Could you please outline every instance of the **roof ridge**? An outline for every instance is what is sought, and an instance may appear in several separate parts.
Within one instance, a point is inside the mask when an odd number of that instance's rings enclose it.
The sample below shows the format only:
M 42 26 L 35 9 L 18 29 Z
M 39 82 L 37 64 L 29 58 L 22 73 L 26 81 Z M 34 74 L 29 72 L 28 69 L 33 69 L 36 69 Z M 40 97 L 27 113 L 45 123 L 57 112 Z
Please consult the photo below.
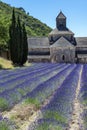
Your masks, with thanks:
M 56 28 L 52 30 L 49 34 L 50 35 L 61 34 L 61 33 L 63 34 L 70 33 L 68 34 L 73 34 L 74 36 L 74 33 L 69 29 L 65 31 L 61 31 L 57 29 L 59 28 Z
M 66 18 L 66 17 L 61 10 L 57 17 L 58 18 Z
M 52 46 L 51 44 L 51 47 L 56 46 L 60 46 L 60 45 L 64 44 L 68 45 L 67 44 L 71 46 L 72 47 L 74 47 L 71 42 L 70 42 L 63 36 L 61 36 L 57 41 L 56 40 Z M 64 41 L 65 41 L 65 42 L 64 43 Z

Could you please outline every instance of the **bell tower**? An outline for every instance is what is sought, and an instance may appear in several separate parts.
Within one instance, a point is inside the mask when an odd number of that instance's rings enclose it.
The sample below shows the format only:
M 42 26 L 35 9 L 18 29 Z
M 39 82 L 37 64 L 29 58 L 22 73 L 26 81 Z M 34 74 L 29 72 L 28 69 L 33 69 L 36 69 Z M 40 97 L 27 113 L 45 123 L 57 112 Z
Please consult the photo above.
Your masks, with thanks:
M 62 31 L 66 30 L 66 17 L 62 12 L 61 10 L 59 14 L 56 18 L 56 28 L 59 30 L 64 30 Z

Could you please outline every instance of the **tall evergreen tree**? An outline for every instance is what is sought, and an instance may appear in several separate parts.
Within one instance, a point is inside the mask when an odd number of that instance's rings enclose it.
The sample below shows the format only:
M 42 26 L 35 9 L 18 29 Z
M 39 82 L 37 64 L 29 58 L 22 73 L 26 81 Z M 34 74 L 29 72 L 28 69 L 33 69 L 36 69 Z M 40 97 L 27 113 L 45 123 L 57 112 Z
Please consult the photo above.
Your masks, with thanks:
M 12 19 L 12 21 L 11 25 L 9 29 L 9 33 L 10 37 L 9 44 L 10 51 L 11 59 L 13 62 L 14 65 L 17 57 L 17 54 L 16 51 L 17 53 L 16 46 L 17 41 L 16 43 L 17 39 L 16 35 L 17 37 L 16 27 L 16 23 L 15 12 L 13 8 Z
M 22 64 L 24 64 L 26 62 L 28 53 L 28 46 L 27 39 L 27 35 L 25 27 L 25 25 L 23 23 L 22 30 L 22 46 L 23 44 L 22 49 L 23 49 L 22 58 Z
M 10 38 L 10 43 L 9 41 L 10 45 L 9 43 L 10 47 L 11 59 L 13 62 L 13 64 L 22 65 L 26 62 L 27 58 L 28 50 L 27 35 L 26 30 L 24 25 L 24 23 L 22 27 L 19 16 L 18 17 L 16 21 L 14 9 L 13 10 L 12 19 L 12 23 L 9 30 Z
M 22 59 L 23 52 L 22 49 L 23 51 L 22 46 L 23 46 L 22 43 L 23 45 L 22 40 L 22 26 L 21 25 L 19 16 L 18 15 L 17 22 L 17 46 L 18 56 L 17 60 L 18 58 L 17 64 L 22 65 L 21 63 Z

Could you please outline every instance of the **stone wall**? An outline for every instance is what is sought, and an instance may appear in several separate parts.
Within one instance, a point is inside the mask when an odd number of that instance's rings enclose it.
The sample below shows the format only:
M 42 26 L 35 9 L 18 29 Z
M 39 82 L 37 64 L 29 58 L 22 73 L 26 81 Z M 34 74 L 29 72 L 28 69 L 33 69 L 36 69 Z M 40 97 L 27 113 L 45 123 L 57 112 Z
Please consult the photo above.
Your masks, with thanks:
M 50 55 L 46 56 L 40 56 L 42 55 L 37 56 L 33 55 L 35 56 L 28 56 L 28 62 L 50 62 Z
M 87 57 L 83 58 L 77 58 L 77 63 L 84 63 L 85 64 L 86 63 L 87 65 Z
M 33 52 L 31 53 L 38 52 L 45 52 L 43 53 L 47 52 L 50 52 L 50 48 L 45 48 L 41 47 L 43 48 L 39 47 L 41 48 L 30 48 L 29 47 L 28 52 Z
M 64 63 L 62 62 L 67 63 L 74 63 L 75 61 L 75 49 L 73 48 L 63 48 L 59 47 L 61 48 L 51 48 L 50 50 L 51 58 L 51 62 L 55 62 Z
M 10 60 L 10 52 L 8 51 L 0 51 L 0 56 L 6 59 Z
M 60 19 L 56 18 L 56 27 L 59 28 L 60 28 L 61 24 L 63 27 L 66 27 L 66 19 Z

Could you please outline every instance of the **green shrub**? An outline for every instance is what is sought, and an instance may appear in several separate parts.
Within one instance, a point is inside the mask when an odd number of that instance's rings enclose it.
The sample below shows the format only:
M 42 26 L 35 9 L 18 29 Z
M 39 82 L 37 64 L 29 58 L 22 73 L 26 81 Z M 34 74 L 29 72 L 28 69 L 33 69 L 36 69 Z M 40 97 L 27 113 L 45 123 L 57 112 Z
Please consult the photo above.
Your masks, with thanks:
M 45 123 L 43 123 L 36 128 L 36 130 L 63 130 L 61 126 L 57 126 L 52 124 L 50 124 L 43 122 Z
M 11 130 L 8 125 L 5 121 L 1 121 L 0 124 L 0 130 Z
M 27 104 L 31 104 L 35 105 L 38 110 L 40 108 L 40 104 L 38 100 L 33 98 L 28 98 L 26 99 L 25 99 L 24 103 Z
M 51 111 L 46 111 L 44 115 L 44 118 L 52 118 L 60 122 L 61 123 L 67 123 L 67 119 L 57 112 Z
M 87 98 L 85 99 L 84 99 L 82 103 L 84 104 L 82 105 L 87 105 Z
M 8 109 L 8 103 L 6 99 L 2 98 L 0 98 L 0 110 L 3 111 L 7 109 Z

